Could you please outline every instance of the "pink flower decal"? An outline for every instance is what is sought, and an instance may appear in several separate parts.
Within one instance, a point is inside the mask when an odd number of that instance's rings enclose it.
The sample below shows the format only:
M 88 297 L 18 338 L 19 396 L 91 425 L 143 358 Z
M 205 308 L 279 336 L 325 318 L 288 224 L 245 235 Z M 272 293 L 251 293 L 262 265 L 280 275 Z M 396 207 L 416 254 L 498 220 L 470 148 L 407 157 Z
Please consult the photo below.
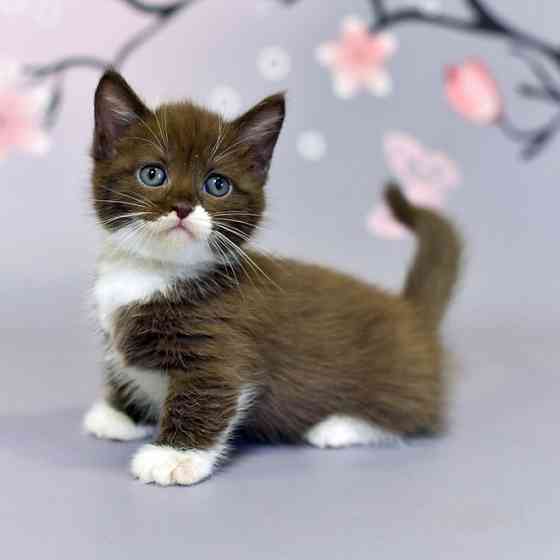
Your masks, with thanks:
M 386 134 L 384 141 L 384 150 L 387 164 L 392 173 L 399 181 L 407 197 L 416 204 L 431 208 L 441 208 L 444 204 L 449 190 L 457 186 L 460 181 L 460 175 L 456 164 L 444 153 L 425 148 L 414 138 L 406 134 L 398 132 L 391 132 Z M 370 231 L 376 235 L 389 239 L 399 239 L 407 236 L 407 230 L 397 222 L 384 202 L 374 208 L 368 218 L 367 226 Z
M 448 67 L 445 73 L 445 89 L 447 98 L 454 110 L 468 120 L 481 125 L 489 125 L 494 123 L 501 117 L 503 110 L 503 103 L 496 80 L 494 79 L 485 63 L 471 58 L 459 65 Z
M 367 24 L 361 20 L 354 17 L 348 17 L 343 21 L 342 34 L 339 41 L 331 41 L 321 44 L 316 51 L 318 61 L 322 65 L 331 69 L 334 79 L 333 83 L 335 94 L 343 98 L 350 98 L 363 88 L 378 96 L 383 96 L 390 93 L 392 85 L 391 78 L 384 67 L 386 63 L 396 50 L 397 46 L 396 39 L 386 32 L 374 34 L 369 32 Z
M 42 121 L 50 96 L 50 90 L 44 86 L 24 87 L 22 76 L 15 64 L 2 61 L 0 65 L 0 159 L 4 158 L 13 150 L 18 149 L 37 154 L 43 154 L 47 151 L 49 143 L 47 135 L 42 128 Z

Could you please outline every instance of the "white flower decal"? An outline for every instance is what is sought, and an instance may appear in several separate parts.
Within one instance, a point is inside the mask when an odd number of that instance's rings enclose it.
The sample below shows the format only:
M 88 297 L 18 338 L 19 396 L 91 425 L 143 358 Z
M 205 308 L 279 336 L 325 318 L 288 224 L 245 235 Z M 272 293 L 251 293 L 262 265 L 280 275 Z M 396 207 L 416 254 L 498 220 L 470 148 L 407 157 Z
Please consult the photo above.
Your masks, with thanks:
M 231 118 L 237 115 L 241 108 L 241 98 L 238 92 L 232 87 L 226 85 L 216 86 L 210 94 L 208 101 L 210 109 L 221 114 L 226 118 Z
M 297 143 L 297 149 L 300 155 L 306 160 L 315 162 L 324 158 L 327 151 L 327 142 L 322 132 L 310 130 L 301 133 L 298 138 Z
M 257 0 L 256 7 L 256 11 L 259 16 L 267 16 L 275 8 L 276 4 L 275 0 Z
M 291 59 L 288 53 L 282 47 L 276 46 L 270 46 L 262 49 L 257 58 L 257 66 L 262 76 L 266 79 L 272 81 L 279 81 L 285 79 L 289 74 L 291 70 Z

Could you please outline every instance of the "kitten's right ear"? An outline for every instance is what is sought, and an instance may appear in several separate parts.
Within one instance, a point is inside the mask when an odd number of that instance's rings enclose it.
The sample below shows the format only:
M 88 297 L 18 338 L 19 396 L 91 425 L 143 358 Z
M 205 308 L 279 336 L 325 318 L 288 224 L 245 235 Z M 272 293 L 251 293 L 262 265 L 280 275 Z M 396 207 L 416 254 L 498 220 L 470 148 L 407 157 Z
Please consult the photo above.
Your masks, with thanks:
M 116 143 L 130 125 L 147 115 L 149 110 L 119 73 L 113 70 L 109 70 L 104 73 L 96 89 L 94 105 L 95 113 L 95 125 L 92 155 L 95 160 L 106 160 L 114 157 Z

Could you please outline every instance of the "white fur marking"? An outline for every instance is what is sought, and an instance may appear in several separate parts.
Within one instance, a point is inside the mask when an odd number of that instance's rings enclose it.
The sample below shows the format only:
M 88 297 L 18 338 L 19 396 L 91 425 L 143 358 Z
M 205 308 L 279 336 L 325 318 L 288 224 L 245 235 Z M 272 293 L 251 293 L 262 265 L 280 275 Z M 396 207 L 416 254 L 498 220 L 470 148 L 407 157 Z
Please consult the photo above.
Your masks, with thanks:
M 116 352 L 109 352 L 106 359 L 110 364 L 110 370 L 112 379 L 125 390 L 125 395 L 129 402 L 138 402 L 142 405 L 149 407 L 151 412 L 154 416 L 159 417 L 160 410 L 167 395 L 169 380 L 166 374 L 156 370 L 152 370 L 130 366 L 126 367 L 122 365 L 122 360 L 118 356 Z
M 387 431 L 364 420 L 350 416 L 340 415 L 331 415 L 324 420 L 312 427 L 304 436 L 305 440 L 312 445 L 322 448 L 332 448 L 349 446 L 354 445 L 362 445 L 373 444 L 377 445 L 395 443 L 403 440 L 397 435 Z
M 197 205 L 188 217 L 182 220 L 185 225 L 197 239 L 207 240 L 212 232 L 212 219 L 210 215 L 201 205 Z
M 120 307 L 136 302 L 145 300 L 169 287 L 173 279 L 172 275 L 162 267 L 151 266 L 147 263 L 141 263 L 133 259 L 100 262 L 98 277 L 94 289 L 94 296 L 97 304 L 98 316 L 101 326 L 105 331 L 110 332 L 112 315 Z
M 134 476 L 144 483 L 154 482 L 160 485 L 166 486 L 175 484 L 182 485 L 192 485 L 210 476 L 216 465 L 225 455 L 227 448 L 227 441 L 232 432 L 250 405 L 254 392 L 253 388 L 247 387 L 242 390 L 238 399 L 237 411 L 225 430 L 220 435 L 215 445 L 209 449 L 204 450 L 200 449 L 179 450 L 168 446 L 161 446 L 150 444 L 142 446 L 134 456 L 131 463 L 131 471 Z
M 154 482 L 160 485 L 166 486 L 174 484 L 185 485 L 194 484 L 210 476 L 217 458 L 212 451 L 198 450 L 178 450 L 168 446 L 160 446 L 152 444 L 146 444 L 139 449 L 132 459 L 131 470 L 134 476 L 144 483 Z
M 212 219 L 210 215 L 201 205 L 197 205 L 189 215 L 181 221 L 174 210 L 152 221 L 139 219 L 112 232 L 107 232 L 109 244 L 123 252 L 137 257 L 162 263 L 172 264 L 180 268 L 199 268 L 214 263 L 216 259 L 209 246 L 208 242 L 212 229 Z M 175 227 L 182 223 L 187 231 Z
M 104 252 L 98 266 L 98 274 L 94 289 L 94 298 L 97 305 L 97 312 L 99 321 L 104 331 L 111 332 L 112 315 L 119 308 L 133 303 L 146 301 L 158 294 L 165 294 L 168 289 L 172 288 L 175 281 L 181 279 L 196 278 L 211 267 L 213 256 L 205 243 L 206 250 L 201 244 L 192 242 L 191 251 L 180 265 L 173 262 L 164 262 L 137 257 L 128 253 L 120 251 L 109 243 Z M 180 233 L 185 238 L 187 233 Z
M 151 426 L 138 425 L 133 422 L 128 416 L 112 407 L 105 400 L 96 402 L 86 414 L 83 421 L 83 426 L 86 432 L 103 439 L 109 439 L 123 441 L 127 441 L 144 438 L 152 432 Z

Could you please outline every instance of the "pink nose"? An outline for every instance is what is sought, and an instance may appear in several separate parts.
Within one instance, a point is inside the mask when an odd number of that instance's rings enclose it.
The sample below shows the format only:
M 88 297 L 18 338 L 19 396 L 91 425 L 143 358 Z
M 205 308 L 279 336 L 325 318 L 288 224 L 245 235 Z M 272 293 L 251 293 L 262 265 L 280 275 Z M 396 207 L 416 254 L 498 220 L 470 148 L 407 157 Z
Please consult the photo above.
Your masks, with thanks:
M 190 204 L 184 203 L 179 203 L 174 206 L 173 205 L 173 209 L 176 213 L 179 219 L 181 219 L 181 220 L 185 218 L 192 212 L 193 208 Z

